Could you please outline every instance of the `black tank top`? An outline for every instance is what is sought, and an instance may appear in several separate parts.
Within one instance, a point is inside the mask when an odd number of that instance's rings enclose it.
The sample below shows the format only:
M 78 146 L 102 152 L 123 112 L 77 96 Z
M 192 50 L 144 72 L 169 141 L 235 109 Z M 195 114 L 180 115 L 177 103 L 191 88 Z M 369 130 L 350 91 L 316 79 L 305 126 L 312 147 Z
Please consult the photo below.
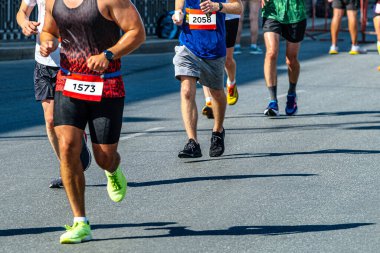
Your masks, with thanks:
M 111 47 L 116 44 L 120 37 L 120 29 L 115 22 L 108 20 L 102 16 L 98 9 L 97 0 L 84 0 L 78 7 L 70 9 L 64 4 L 63 0 L 55 0 L 52 14 L 58 26 L 62 40 L 61 45 L 61 66 L 64 68 L 74 72 L 86 74 L 96 74 L 96 72 L 92 73 L 87 67 L 86 60 L 92 55 L 96 55 Z M 106 72 L 114 72 L 120 69 L 120 61 L 117 60 L 112 62 Z
M 75 73 L 95 75 L 99 75 L 99 73 L 90 70 L 87 66 L 87 60 L 90 56 L 99 54 L 105 50 L 115 45 L 118 41 L 120 37 L 120 29 L 115 22 L 109 20 L 102 16 L 98 8 L 97 0 L 84 0 L 77 8 L 69 8 L 64 4 L 63 0 L 55 0 L 52 13 L 60 32 L 61 40 L 61 44 L 60 61 L 61 67 Z M 124 85 L 121 76 L 104 80 L 103 97 L 125 97 Z M 105 73 L 111 73 L 120 70 L 121 64 L 120 59 L 111 61 Z M 56 91 L 62 91 L 65 83 L 65 77 L 59 73 L 57 78 Z

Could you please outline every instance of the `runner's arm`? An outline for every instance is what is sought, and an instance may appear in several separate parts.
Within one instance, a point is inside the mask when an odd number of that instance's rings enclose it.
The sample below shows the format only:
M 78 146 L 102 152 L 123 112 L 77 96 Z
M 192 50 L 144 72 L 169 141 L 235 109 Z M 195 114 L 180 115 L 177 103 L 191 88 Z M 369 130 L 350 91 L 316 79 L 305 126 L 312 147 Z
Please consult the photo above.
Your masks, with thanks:
M 227 3 L 221 3 L 223 7 L 221 11 L 221 12 L 231 14 L 236 14 L 240 15 L 242 11 L 242 4 L 241 0 L 231 0 Z M 205 13 L 217 11 L 219 11 L 219 2 L 213 2 L 209 0 L 206 0 L 202 2 L 201 1 L 200 6 L 201 10 Z
M 38 34 L 38 32 L 37 27 L 41 24 L 38 22 L 29 20 L 30 15 L 33 10 L 35 6 L 36 5 L 31 6 L 27 5 L 27 3 L 23 0 L 22 0 L 16 18 L 18 24 L 22 29 L 22 33 L 26 36 L 30 37 L 29 36 L 33 35 Z
M 176 16 L 176 14 L 173 15 L 172 18 L 174 24 L 180 26 L 178 25 L 182 25 L 183 21 L 184 15 L 182 11 L 184 7 L 184 4 L 185 0 L 176 0 L 175 3 L 175 11 L 177 11 L 179 12 L 179 16 Z
M 144 42 L 146 38 L 145 29 L 143 23 L 139 14 L 136 8 L 130 0 L 112 0 L 112 3 L 109 9 L 111 17 L 114 21 L 125 33 L 120 39 L 117 44 L 112 47 L 108 49 L 114 54 L 114 59 L 120 58 L 124 55 L 126 55 L 130 53 L 136 49 Z
M 114 56 L 113 59 L 118 59 L 125 55 L 129 54 L 134 50 L 138 48 L 145 40 L 145 29 L 143 23 L 139 14 L 135 7 L 130 0 L 110 0 L 107 2 L 108 6 L 109 16 L 125 33 L 119 40 L 117 44 L 107 49 L 112 52 Z M 100 54 L 92 56 L 87 59 L 87 67 L 93 71 L 104 72 L 108 68 L 109 62 L 105 56 L 105 55 L 102 51 Z
M 54 2 L 54 0 L 46 0 L 46 10 L 45 15 L 44 24 L 40 37 L 41 44 L 40 49 L 40 54 L 45 57 L 47 57 L 52 52 L 56 50 L 59 44 L 58 40 L 59 36 L 59 30 L 57 25 L 52 15 L 52 9 Z

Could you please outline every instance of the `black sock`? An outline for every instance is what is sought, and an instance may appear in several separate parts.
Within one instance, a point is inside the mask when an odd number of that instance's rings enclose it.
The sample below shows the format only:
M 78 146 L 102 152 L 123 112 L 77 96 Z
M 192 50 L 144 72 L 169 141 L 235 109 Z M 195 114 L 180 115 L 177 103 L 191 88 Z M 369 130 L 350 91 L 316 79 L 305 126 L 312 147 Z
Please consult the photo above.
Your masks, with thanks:
M 289 95 L 295 95 L 296 93 L 296 85 L 298 84 L 289 82 L 288 96 Z
M 271 100 L 273 100 L 277 101 L 277 86 L 272 86 L 268 87 L 268 88 L 270 95 Z

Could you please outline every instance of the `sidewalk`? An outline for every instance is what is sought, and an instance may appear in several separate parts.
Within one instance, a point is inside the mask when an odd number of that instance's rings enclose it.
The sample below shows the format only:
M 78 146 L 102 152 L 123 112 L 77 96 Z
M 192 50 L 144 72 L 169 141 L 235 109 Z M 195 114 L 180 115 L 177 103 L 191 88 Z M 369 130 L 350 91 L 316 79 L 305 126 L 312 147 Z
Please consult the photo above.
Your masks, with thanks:
M 0 42 L 0 61 L 14 60 L 29 59 L 34 59 L 35 42 Z M 146 41 L 140 48 L 133 52 L 133 54 L 146 54 L 159 53 L 174 52 L 174 48 L 178 43 L 178 39 L 172 40 L 160 39 L 153 35 L 148 37 Z M 249 27 L 244 27 L 241 38 L 241 43 L 243 46 L 247 46 L 250 44 L 250 40 Z M 325 23 L 324 19 L 319 18 L 314 21 L 315 27 L 323 27 Z M 263 45 L 263 38 L 261 29 L 260 28 L 258 43 Z M 308 28 L 310 28 L 312 23 L 310 18 L 308 18 Z M 328 25 L 330 25 L 330 20 L 328 20 Z

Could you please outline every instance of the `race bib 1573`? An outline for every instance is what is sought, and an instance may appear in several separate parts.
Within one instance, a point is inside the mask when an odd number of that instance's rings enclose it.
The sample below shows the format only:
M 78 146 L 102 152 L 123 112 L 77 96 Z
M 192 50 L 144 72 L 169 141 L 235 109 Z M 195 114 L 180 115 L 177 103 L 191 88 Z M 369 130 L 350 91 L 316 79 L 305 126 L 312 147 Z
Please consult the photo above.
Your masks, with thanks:
M 64 86 L 63 95 L 83 100 L 94 101 L 101 101 L 103 91 L 104 81 L 101 77 L 95 76 L 86 76 L 74 75 L 67 78 Z

